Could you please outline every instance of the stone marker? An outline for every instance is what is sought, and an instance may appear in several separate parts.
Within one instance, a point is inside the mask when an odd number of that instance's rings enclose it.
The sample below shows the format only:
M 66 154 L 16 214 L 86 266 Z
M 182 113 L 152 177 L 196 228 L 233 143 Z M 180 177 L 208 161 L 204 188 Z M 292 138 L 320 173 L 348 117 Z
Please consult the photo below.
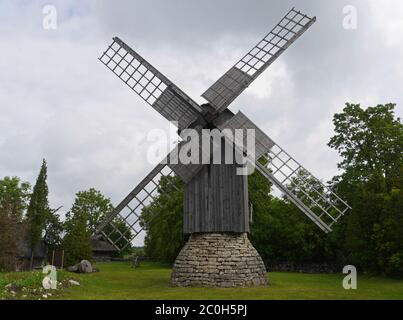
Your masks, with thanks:
M 82 260 L 78 265 L 78 271 L 81 273 L 92 273 L 93 271 L 93 269 L 91 263 L 87 260 Z
M 74 280 L 69 279 L 71 280 L 67 281 L 70 283 L 68 284 L 75 285 L 79 286 L 80 284 L 80 283 Z

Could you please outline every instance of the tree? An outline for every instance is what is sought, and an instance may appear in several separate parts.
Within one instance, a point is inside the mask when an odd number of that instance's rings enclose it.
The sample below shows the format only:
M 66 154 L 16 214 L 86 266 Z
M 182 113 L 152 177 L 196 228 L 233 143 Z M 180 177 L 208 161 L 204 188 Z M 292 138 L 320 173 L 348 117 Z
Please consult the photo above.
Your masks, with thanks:
M 54 250 L 60 247 L 62 243 L 62 233 L 64 232 L 63 223 L 61 222 L 59 217 L 56 212 L 62 207 L 57 208 L 59 209 L 51 210 L 51 213 L 48 218 L 45 222 L 45 227 L 44 225 L 45 233 L 43 239 L 49 249 Z
M 11 215 L 15 215 L 20 221 L 27 207 L 27 203 L 29 199 L 30 185 L 28 182 L 21 182 L 18 177 L 5 177 L 4 179 L 0 179 L 0 207 L 6 212 Z
M 10 215 L 4 208 L 0 208 L 0 271 L 15 271 L 18 256 L 20 252 L 20 245 L 22 241 L 21 236 L 21 225 L 15 215 Z
M 64 224 L 66 232 L 66 236 L 63 240 L 63 247 L 66 253 L 66 260 L 67 264 L 74 264 L 84 259 L 90 260 L 92 256 L 91 236 L 100 220 L 102 216 L 112 210 L 112 205 L 109 199 L 103 196 L 100 191 L 90 188 L 89 190 L 77 192 L 75 200 L 72 207 L 66 215 L 66 220 Z
M 403 156 L 403 126 L 399 118 L 395 118 L 394 113 L 395 104 L 380 105 L 363 109 L 357 104 L 351 104 L 347 103 L 341 114 L 335 114 L 333 121 L 335 128 L 335 135 L 330 139 L 329 146 L 337 150 L 343 160 L 337 166 L 344 171 L 333 179 L 333 183 L 338 193 L 349 202 L 353 209 L 345 220 L 346 225 L 340 236 L 340 241 L 348 259 L 363 270 L 375 273 L 382 273 L 397 276 L 403 276 L 402 219 L 402 178 Z
M 81 257 L 89 257 L 88 248 L 91 248 L 91 237 L 94 233 L 96 228 L 103 218 L 113 210 L 113 206 L 110 199 L 106 197 L 99 191 L 91 187 L 89 190 L 77 192 L 75 200 L 72 207 L 66 215 L 66 219 L 64 226 L 67 233 L 63 245 L 67 255 L 71 256 L 70 262 Z M 126 245 L 126 240 L 120 236 L 121 233 L 126 235 L 127 238 L 131 238 L 131 230 L 121 217 L 116 217 L 112 222 L 119 232 L 113 232 L 113 228 L 108 224 L 104 230 L 106 234 L 110 234 L 111 241 L 116 241 L 118 246 L 122 247 Z M 128 245 L 120 254 L 121 256 L 130 252 L 132 246 Z M 82 245 L 82 251 L 80 254 L 80 242 Z M 79 243 L 72 244 L 73 241 L 77 241 Z M 70 255 L 69 250 L 73 250 Z
M 105 197 L 101 192 L 93 188 L 88 189 L 90 190 L 83 191 L 79 191 L 76 195 L 75 201 L 71 209 L 66 215 L 66 227 L 67 231 L 70 227 L 70 223 L 74 222 L 74 219 L 81 218 L 86 222 L 86 226 L 88 231 L 92 234 L 102 218 L 107 214 L 113 210 L 113 206 L 110 199 Z
M 168 176 L 161 178 L 157 196 L 149 205 L 143 208 L 141 219 L 141 225 L 147 233 L 145 239 L 145 252 L 148 257 L 162 261 L 172 263 L 175 259 L 184 244 L 185 240 L 183 236 L 183 207 L 184 185 L 178 176 L 172 177 Z
M 392 189 L 394 180 L 399 176 L 403 162 L 403 126 L 399 118 L 395 119 L 394 112 L 395 104 L 378 105 L 364 109 L 358 104 L 353 104 L 347 103 L 342 113 L 335 114 L 333 120 L 335 134 L 330 140 L 328 144 L 330 147 L 338 151 L 343 160 L 337 166 L 344 171 L 342 175 L 336 178 L 338 181 L 343 180 L 351 186 L 351 184 L 368 181 L 371 176 L 379 174 L 385 177 L 386 185 L 389 191 Z
M 46 180 L 47 180 L 47 165 L 45 159 L 43 159 L 42 165 L 32 193 L 27 211 L 27 218 L 29 226 L 28 239 L 31 251 L 31 267 L 32 269 L 34 252 L 35 249 L 42 239 L 42 234 L 44 230 L 46 221 L 51 214 L 48 201 L 48 188 Z
M 297 265 L 301 264 L 318 263 L 336 260 L 331 254 L 330 247 L 334 245 L 333 241 L 313 224 L 297 207 L 285 198 L 281 198 L 270 195 L 271 185 L 260 173 L 256 172 L 249 177 L 249 199 L 253 206 L 253 218 L 251 226 L 250 238 L 252 243 L 261 255 L 267 266 L 274 265 L 281 263 L 287 263 Z M 303 191 L 298 188 L 294 189 L 297 194 L 304 192 L 309 193 L 312 197 L 317 197 L 317 192 L 312 188 L 305 187 Z M 308 176 L 306 172 L 302 171 L 298 173 L 309 181 L 319 192 L 322 188 Z
M 401 209 L 403 206 L 403 193 L 401 188 L 395 188 L 390 192 L 387 191 L 386 180 L 384 176 L 378 175 L 370 177 L 369 181 L 360 185 L 354 195 L 353 209 L 349 216 L 347 221 L 346 244 L 346 252 L 349 252 L 352 261 L 363 270 L 373 273 L 403 277 L 403 212 Z
M 21 182 L 19 178 L 15 177 L 12 178 L 6 177 L 4 179 L 0 179 L 0 271 L 15 271 L 18 256 L 21 252 L 21 247 L 23 239 L 24 230 L 24 226 L 22 222 L 22 217 L 27 205 L 27 200 L 29 196 L 30 185 L 25 182 Z
M 270 194 L 271 190 L 271 184 L 269 184 L 266 178 L 262 176 L 259 172 L 256 171 L 248 177 L 248 187 L 249 201 L 252 209 L 250 213 L 252 220 L 251 227 L 250 240 L 254 246 L 261 255 L 264 261 L 273 261 L 273 240 L 268 232 L 267 226 L 272 226 L 273 219 L 271 215 L 269 214 L 268 209 L 273 198 Z
M 83 215 L 79 216 L 74 217 L 74 221 L 70 221 L 69 228 L 63 240 L 63 247 L 65 251 L 65 257 L 66 265 L 73 265 L 78 262 L 84 259 L 87 260 L 92 260 L 91 234 L 88 229 L 87 225 L 87 221 Z

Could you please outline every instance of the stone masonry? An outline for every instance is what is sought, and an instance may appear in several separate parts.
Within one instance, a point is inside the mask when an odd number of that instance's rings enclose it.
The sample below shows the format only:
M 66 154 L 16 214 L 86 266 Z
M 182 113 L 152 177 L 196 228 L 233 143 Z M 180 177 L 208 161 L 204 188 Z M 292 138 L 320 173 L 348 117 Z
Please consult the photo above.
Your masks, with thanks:
M 240 287 L 266 285 L 268 284 L 266 268 L 260 256 L 249 240 L 246 233 L 195 233 L 190 236 L 188 241 L 179 254 L 174 264 L 170 282 L 174 286 L 221 287 Z

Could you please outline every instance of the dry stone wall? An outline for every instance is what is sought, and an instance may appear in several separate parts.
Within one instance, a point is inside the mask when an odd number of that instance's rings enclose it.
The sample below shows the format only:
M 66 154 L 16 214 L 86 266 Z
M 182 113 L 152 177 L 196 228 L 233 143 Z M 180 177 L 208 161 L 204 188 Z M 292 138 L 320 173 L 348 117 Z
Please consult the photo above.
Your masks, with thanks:
M 249 240 L 246 233 L 195 233 L 190 236 L 188 241 L 179 254 L 174 264 L 170 283 L 174 286 L 185 286 L 236 287 L 268 285 L 266 268 L 260 256 Z

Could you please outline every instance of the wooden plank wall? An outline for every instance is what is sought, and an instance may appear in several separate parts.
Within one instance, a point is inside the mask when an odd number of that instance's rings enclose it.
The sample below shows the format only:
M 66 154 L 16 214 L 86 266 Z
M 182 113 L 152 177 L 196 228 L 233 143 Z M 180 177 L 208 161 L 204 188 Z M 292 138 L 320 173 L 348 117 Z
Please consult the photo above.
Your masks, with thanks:
M 249 232 L 248 190 L 247 181 L 247 176 L 236 175 L 236 171 L 237 165 L 233 164 L 205 165 L 202 170 L 187 184 L 185 189 L 184 218 L 184 233 L 207 232 Z

